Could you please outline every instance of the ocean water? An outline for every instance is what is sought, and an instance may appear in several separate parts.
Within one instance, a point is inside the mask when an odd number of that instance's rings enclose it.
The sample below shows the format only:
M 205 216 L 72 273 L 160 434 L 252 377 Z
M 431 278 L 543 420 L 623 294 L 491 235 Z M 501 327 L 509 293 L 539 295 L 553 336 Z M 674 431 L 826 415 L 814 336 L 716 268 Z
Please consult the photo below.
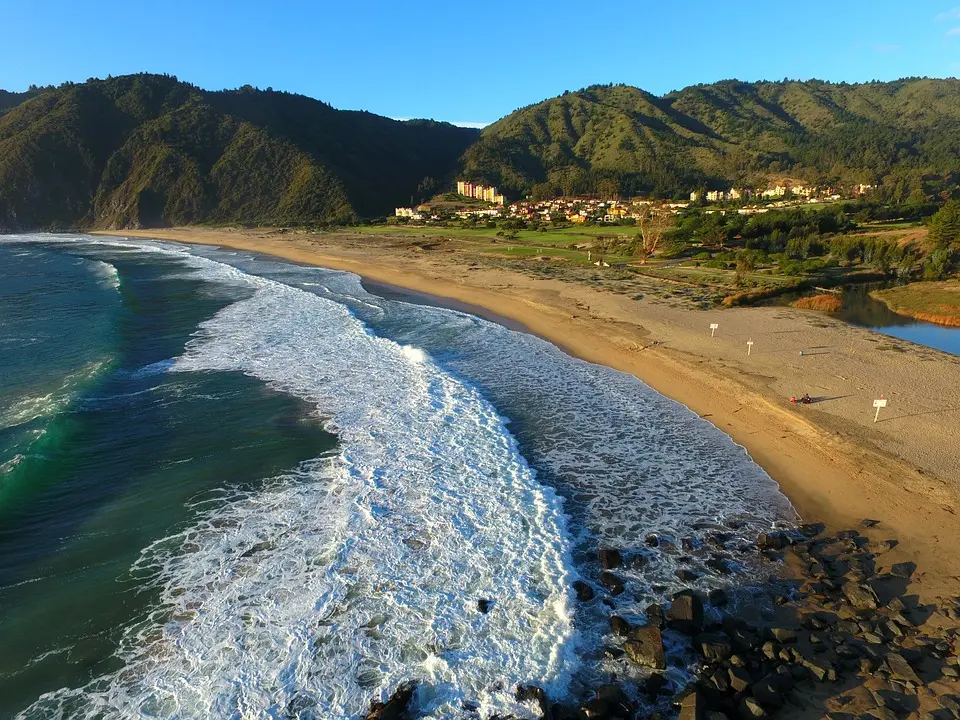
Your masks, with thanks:
M 726 435 L 630 376 L 571 358 L 547 342 L 461 312 L 407 302 L 366 290 L 356 276 L 222 250 L 135 240 L 36 235 L 0 237 L 0 638 L 0 718 L 262 718 L 357 718 L 406 679 L 420 682 L 415 701 L 423 717 L 531 716 L 512 696 L 517 683 L 541 684 L 554 698 L 577 697 L 599 678 L 633 671 L 601 653 L 611 611 L 640 620 L 645 607 L 684 587 L 751 586 L 771 570 L 731 554 L 732 575 L 718 572 L 697 549 L 718 529 L 745 544 L 760 530 L 795 517 L 773 481 Z M 622 548 L 630 561 L 619 571 L 627 591 L 606 602 L 578 603 L 570 585 L 579 577 L 600 589 L 596 551 L 601 545 Z M 680 581 L 679 568 L 694 571 L 697 581 Z

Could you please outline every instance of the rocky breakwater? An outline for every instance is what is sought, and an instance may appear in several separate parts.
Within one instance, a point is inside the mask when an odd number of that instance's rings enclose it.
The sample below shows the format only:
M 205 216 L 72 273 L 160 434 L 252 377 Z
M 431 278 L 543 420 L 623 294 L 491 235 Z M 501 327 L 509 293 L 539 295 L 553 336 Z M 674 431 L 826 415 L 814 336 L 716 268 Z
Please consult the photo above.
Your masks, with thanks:
M 878 537 L 871 520 L 863 522 L 875 537 L 869 538 L 856 529 L 827 535 L 815 525 L 760 535 L 752 553 L 777 563 L 781 571 L 761 586 L 735 587 L 703 594 L 689 589 L 676 593 L 668 604 L 648 606 L 641 622 L 633 622 L 612 614 L 604 651 L 616 670 L 579 702 L 551 701 L 538 687 L 517 687 L 518 717 L 544 717 L 553 720 L 588 720 L 678 717 L 682 720 L 729 720 L 762 718 L 907 719 L 960 718 L 960 598 L 945 598 L 937 604 L 924 604 L 909 589 L 916 569 L 910 562 L 883 562 L 897 541 Z M 580 580 L 574 586 L 581 603 L 604 602 L 604 593 L 616 594 L 623 589 L 613 572 L 622 560 L 620 550 L 600 550 L 600 591 Z M 416 718 L 415 692 L 406 684 L 387 702 L 373 707 L 369 718 Z

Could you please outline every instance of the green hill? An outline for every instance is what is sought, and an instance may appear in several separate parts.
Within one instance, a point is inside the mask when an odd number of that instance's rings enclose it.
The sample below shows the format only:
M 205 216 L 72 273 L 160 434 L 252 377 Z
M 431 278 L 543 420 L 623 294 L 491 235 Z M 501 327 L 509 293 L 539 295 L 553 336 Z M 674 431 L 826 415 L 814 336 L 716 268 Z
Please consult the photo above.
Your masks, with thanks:
M 449 180 L 460 155 L 477 138 L 477 131 L 429 121 L 399 122 L 364 112 L 341 111 L 307 97 L 246 87 L 235 91 L 208 92 L 166 76 L 134 75 L 40 90 L 34 97 L 0 95 L 0 229 L 149 227 L 204 222 L 299 225 L 346 222 L 391 211 L 394 206 L 433 193 L 436 180 Z
M 816 183 L 858 182 L 900 184 L 900 191 L 935 192 L 945 186 L 955 188 L 960 170 L 960 80 L 910 79 L 887 83 L 835 84 L 820 81 L 748 83 L 729 81 L 691 87 L 660 97 L 626 85 L 594 86 L 520 109 L 485 129 L 463 158 L 464 173 L 469 179 L 492 183 L 515 196 L 533 191 L 535 195 L 617 192 L 635 194 L 651 192 L 669 196 L 703 186 L 762 185 L 772 178 L 789 177 Z

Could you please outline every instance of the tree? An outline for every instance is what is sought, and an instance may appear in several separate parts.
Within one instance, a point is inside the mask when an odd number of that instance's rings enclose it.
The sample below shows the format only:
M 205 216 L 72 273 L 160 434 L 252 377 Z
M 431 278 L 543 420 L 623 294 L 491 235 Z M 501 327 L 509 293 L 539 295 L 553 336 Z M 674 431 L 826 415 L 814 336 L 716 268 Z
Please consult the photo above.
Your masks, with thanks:
M 935 249 L 948 249 L 960 241 L 960 201 L 949 201 L 930 219 L 929 228 L 930 241 Z
M 673 223 L 670 217 L 666 212 L 650 207 L 641 214 L 638 220 L 640 231 L 638 238 L 637 254 L 644 265 L 650 256 L 655 253 L 663 238 L 665 231 Z

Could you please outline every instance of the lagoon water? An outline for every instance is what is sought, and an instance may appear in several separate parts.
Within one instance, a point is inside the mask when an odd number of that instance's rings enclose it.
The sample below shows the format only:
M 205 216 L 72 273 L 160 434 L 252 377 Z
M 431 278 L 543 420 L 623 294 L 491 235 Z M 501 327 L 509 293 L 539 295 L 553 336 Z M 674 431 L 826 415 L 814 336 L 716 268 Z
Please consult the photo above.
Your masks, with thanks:
M 794 514 L 772 480 L 726 435 L 628 375 L 573 359 L 542 340 L 461 312 L 391 299 L 368 292 L 354 275 L 219 250 L 136 240 L 39 235 L 0 238 L 0 638 L 0 718 L 258 717 L 355 718 L 406 679 L 421 682 L 415 701 L 426 717 L 469 717 L 527 713 L 512 697 L 517 683 L 539 683 L 555 698 L 579 693 L 583 683 L 614 670 L 597 650 L 611 610 L 600 602 L 578 603 L 570 584 L 579 577 L 598 587 L 597 547 L 625 548 L 638 560 L 621 570 L 628 590 L 616 598 L 616 612 L 639 619 L 646 605 L 686 586 L 674 573 L 680 566 L 698 571 L 697 586 L 747 585 L 769 568 L 742 567 L 728 578 L 678 550 L 720 526 L 745 538 Z M 653 533 L 663 540 L 658 548 L 644 542 Z

